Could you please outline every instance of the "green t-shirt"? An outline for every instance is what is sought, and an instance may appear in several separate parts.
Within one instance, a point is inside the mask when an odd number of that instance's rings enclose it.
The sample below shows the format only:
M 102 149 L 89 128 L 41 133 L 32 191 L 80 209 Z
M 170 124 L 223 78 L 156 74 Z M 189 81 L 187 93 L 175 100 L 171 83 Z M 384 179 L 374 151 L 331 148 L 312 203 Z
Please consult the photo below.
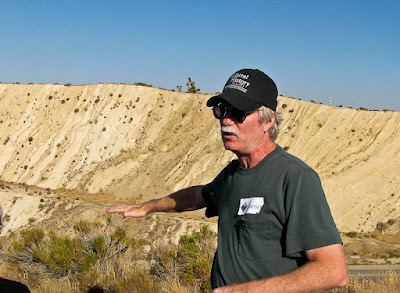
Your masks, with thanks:
M 317 173 L 302 161 L 284 151 L 281 147 L 277 146 L 275 150 L 266 156 L 259 164 L 252 168 L 241 168 L 237 159 L 233 161 L 211 182 L 203 187 L 202 194 L 207 204 L 206 217 L 218 216 L 218 246 L 215 254 L 211 277 L 211 284 L 212 288 L 285 274 L 303 265 L 306 261 L 305 251 L 333 244 L 342 243 L 328 205 Z

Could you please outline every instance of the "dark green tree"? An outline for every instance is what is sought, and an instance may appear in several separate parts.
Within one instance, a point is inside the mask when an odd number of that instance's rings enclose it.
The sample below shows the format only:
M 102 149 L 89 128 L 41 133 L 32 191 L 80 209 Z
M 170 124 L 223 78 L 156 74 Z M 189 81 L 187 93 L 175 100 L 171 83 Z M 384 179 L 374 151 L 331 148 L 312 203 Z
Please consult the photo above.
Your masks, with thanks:
M 200 89 L 198 88 L 196 88 L 196 83 L 194 81 L 193 82 L 189 76 L 188 78 L 188 82 L 186 84 L 187 88 L 187 92 L 190 93 L 199 93 L 200 91 Z

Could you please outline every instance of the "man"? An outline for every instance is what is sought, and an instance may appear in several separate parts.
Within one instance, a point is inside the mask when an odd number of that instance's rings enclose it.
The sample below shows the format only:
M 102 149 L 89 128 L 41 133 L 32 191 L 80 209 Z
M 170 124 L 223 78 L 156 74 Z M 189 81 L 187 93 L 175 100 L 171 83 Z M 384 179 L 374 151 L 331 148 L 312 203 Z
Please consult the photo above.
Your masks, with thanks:
M 199 209 L 207 206 L 206 217 L 218 216 L 218 244 L 211 275 L 212 292 L 321 292 L 347 283 L 347 268 L 341 240 L 333 220 L 318 176 L 312 169 L 299 159 L 287 153 L 275 143 L 281 118 L 275 113 L 277 104 L 277 89 L 275 83 L 260 70 L 244 69 L 233 74 L 226 83 L 222 93 L 209 99 L 206 106 L 213 107 L 213 113 L 220 123 L 222 140 L 225 148 L 235 153 L 239 159 L 233 161 L 209 184 L 202 186 L 196 186 L 181 190 L 168 196 L 141 204 L 121 206 L 110 208 L 107 212 L 118 212 L 123 217 L 141 217 L 153 212 L 178 212 Z

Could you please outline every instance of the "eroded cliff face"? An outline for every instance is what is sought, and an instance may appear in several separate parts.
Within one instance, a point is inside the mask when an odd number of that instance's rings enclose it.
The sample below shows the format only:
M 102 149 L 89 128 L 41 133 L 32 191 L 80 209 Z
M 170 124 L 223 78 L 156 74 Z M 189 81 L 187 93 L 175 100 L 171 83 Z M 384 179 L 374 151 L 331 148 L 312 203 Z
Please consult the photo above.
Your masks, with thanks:
M 351 109 L 345 109 L 305 102 L 291 100 L 290 105 L 283 112 L 287 119 L 282 131 L 279 142 L 284 146 L 289 146 L 288 151 L 300 157 L 316 170 L 319 174 L 338 227 L 343 231 L 370 231 L 376 227 L 377 222 L 385 222 L 389 219 L 398 217 L 400 205 L 400 179 L 398 175 L 400 166 L 400 115 L 396 112 L 363 111 Z
M 146 87 L 129 85 L 100 84 L 102 85 L 74 86 L 68 87 L 56 85 L 1 85 L 1 109 L 2 155 L 0 161 L 3 180 L 44 187 L 86 190 L 90 192 L 115 192 L 117 197 L 135 196 L 154 197 L 151 193 L 171 190 L 177 185 L 194 179 L 187 179 L 187 175 L 191 175 L 201 182 L 207 174 L 207 166 L 228 158 L 229 154 L 212 159 L 214 150 L 221 149 L 217 131 L 213 131 L 217 125 L 204 105 L 207 96 L 173 92 Z
M 117 202 L 134 202 L 155 198 L 189 185 L 208 183 L 235 156 L 224 150 L 219 135 L 218 123 L 205 103 L 210 95 L 184 93 L 133 85 L 105 84 L 78 86 L 0 84 L 0 179 L 7 182 L 21 183 L 44 188 L 70 190 L 77 192 L 101 193 L 110 200 Z M 319 173 L 338 226 L 341 231 L 360 230 L 368 231 L 375 228 L 377 222 L 398 217 L 400 208 L 399 150 L 400 146 L 399 126 L 400 116 L 398 112 L 376 112 L 332 107 L 279 96 L 279 109 L 285 119 L 277 142 L 289 152 L 301 158 Z M 7 200 L 3 194 L 3 202 Z

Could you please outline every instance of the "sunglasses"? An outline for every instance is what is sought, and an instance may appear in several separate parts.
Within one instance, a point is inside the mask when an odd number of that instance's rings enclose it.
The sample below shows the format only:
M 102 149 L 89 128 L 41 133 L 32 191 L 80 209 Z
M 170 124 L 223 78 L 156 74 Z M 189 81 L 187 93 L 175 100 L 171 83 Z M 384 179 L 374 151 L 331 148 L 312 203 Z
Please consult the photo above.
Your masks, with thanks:
M 229 106 L 220 104 L 218 105 L 213 107 L 212 109 L 214 117 L 220 120 L 224 119 L 227 115 L 231 118 L 235 120 L 235 121 L 242 122 L 246 119 L 246 116 L 250 114 L 254 111 L 246 111 L 240 110 L 232 106 Z M 254 110 L 256 111 L 260 111 L 258 110 Z

